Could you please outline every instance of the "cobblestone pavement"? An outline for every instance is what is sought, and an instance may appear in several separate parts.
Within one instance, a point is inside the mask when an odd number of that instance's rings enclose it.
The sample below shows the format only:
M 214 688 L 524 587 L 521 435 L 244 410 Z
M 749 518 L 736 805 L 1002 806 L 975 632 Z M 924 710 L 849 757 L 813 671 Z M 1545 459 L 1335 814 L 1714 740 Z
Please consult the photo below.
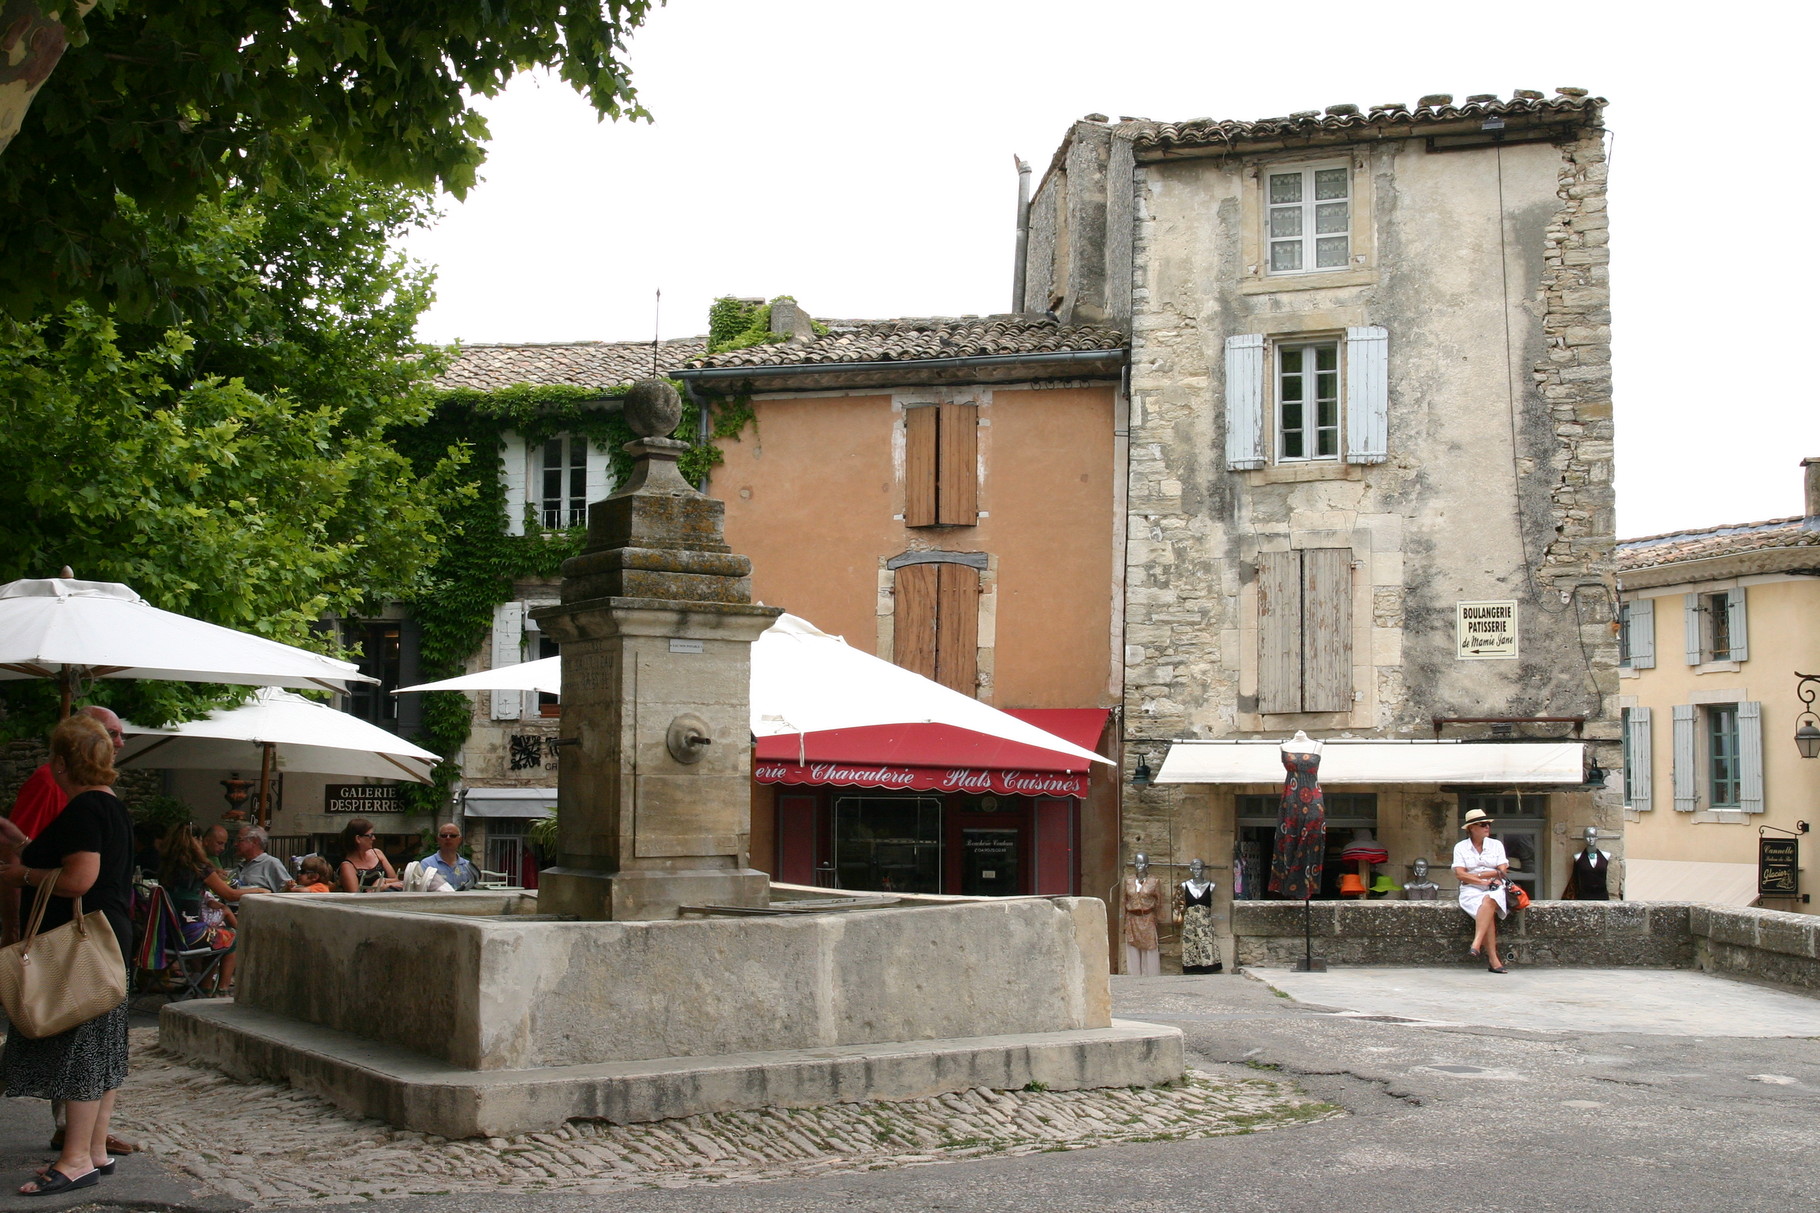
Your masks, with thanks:
M 575 1121 L 556 1131 L 502 1139 L 449 1141 L 349 1117 L 317 1098 L 280 1084 L 241 1084 L 163 1053 L 152 1029 L 133 1031 L 133 1068 L 115 1123 L 150 1152 L 227 1195 L 259 1207 L 497 1191 L 599 1193 L 810 1177 L 932 1164 L 988 1156 L 1007 1157 L 1128 1142 L 1154 1142 L 1248 1133 L 1343 1115 L 1338 1108 L 1309 1098 L 1290 1084 L 1262 1078 L 1215 1080 L 1193 1071 L 1178 1087 L 1065 1092 L 975 1090 L 926 1100 L 716 1114 L 631 1126 Z

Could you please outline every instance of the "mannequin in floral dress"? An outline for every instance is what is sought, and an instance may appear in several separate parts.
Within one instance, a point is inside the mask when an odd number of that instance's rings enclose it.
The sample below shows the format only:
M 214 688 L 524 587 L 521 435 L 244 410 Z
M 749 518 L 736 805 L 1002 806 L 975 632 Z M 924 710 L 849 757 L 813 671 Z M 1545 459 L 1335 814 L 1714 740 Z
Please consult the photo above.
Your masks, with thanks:
M 1304 901 L 1319 893 L 1326 846 L 1323 796 L 1318 780 L 1322 744 L 1299 731 L 1280 748 L 1286 777 L 1272 857 L 1268 891 L 1278 898 Z
M 1196 858 L 1190 861 L 1188 878 L 1176 887 L 1174 920 L 1181 925 L 1182 963 L 1184 974 L 1204 974 L 1221 972 L 1223 968 L 1220 948 L 1214 933 L 1212 903 L 1215 883 L 1205 877 L 1205 866 L 1202 860 Z

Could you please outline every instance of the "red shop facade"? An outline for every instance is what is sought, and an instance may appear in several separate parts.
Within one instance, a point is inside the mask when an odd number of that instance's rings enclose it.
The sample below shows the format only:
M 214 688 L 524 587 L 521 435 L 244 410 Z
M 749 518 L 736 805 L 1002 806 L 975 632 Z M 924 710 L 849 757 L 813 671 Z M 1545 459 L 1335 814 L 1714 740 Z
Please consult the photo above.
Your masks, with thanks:
M 1117 794 L 1115 767 L 942 725 L 909 724 L 759 738 L 753 766 L 755 782 L 769 787 L 775 811 L 775 878 L 785 883 L 868 891 L 988 896 L 1100 894 L 1094 863 L 1082 861 L 1095 847 L 1095 804 Z M 1028 709 L 1009 713 L 1080 746 L 1097 751 L 1108 719 L 1107 709 Z

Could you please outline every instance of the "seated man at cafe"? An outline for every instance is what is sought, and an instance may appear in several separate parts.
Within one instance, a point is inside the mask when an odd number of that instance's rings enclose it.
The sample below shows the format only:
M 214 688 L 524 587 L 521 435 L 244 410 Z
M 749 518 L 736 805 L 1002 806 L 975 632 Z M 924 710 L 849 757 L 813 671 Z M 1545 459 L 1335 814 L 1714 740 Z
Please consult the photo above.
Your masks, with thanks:
M 459 854 L 463 836 L 461 830 L 454 822 L 441 824 L 437 831 L 438 851 L 419 862 L 418 866 L 427 874 L 432 873 L 439 876 L 448 891 L 461 891 L 476 888 L 480 879 L 478 870 L 472 862 Z
M 274 892 L 284 892 L 291 883 L 291 876 L 284 863 L 265 851 L 268 837 L 264 829 L 254 824 L 242 827 L 236 839 L 235 848 L 241 862 L 233 882 L 239 888 L 259 888 Z

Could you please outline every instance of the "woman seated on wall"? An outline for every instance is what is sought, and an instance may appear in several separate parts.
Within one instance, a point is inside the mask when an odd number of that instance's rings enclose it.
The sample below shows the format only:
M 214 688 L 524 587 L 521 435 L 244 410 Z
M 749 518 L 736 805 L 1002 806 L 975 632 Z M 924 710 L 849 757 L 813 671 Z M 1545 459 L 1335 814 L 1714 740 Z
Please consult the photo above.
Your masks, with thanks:
M 1490 972 L 1503 974 L 1507 971 L 1500 958 L 1497 947 L 1497 920 L 1508 915 L 1506 892 L 1509 863 L 1502 842 L 1490 837 L 1494 819 L 1482 810 L 1474 809 L 1467 813 L 1464 827 L 1469 837 L 1457 844 L 1454 853 L 1454 872 L 1459 881 L 1459 905 L 1476 923 L 1470 954 L 1474 959 L 1487 959 Z
M 404 884 L 387 858 L 374 844 L 375 831 L 371 822 L 361 818 L 355 818 L 344 827 L 341 840 L 345 857 L 338 868 L 341 891 L 352 893 L 382 890 L 401 890 Z

